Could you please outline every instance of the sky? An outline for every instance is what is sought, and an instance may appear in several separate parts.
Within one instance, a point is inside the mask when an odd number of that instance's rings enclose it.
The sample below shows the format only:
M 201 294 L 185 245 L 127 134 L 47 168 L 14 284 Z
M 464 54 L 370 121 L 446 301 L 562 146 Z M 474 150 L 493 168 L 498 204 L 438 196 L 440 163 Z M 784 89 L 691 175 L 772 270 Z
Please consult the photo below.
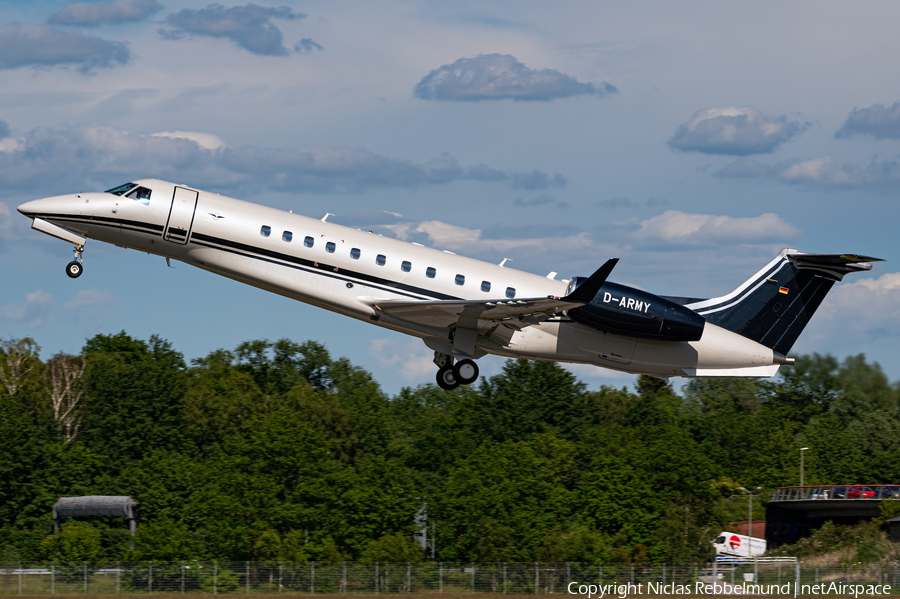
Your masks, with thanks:
M 611 257 L 621 258 L 611 279 L 661 294 L 711 298 L 731 291 L 785 247 L 820 253 L 852 253 L 884 258 L 871 272 L 849 276 L 833 290 L 794 347 L 793 353 L 864 354 L 900 380 L 900 261 L 896 231 L 900 209 L 900 80 L 895 75 L 900 5 L 893 2 L 569 2 L 281 1 L 238 4 L 167 0 L 84 2 L 4 0 L 0 10 L 0 338 L 34 337 L 46 358 L 58 352 L 78 353 L 88 337 L 125 331 L 136 338 L 164 337 L 189 360 L 254 339 L 315 340 L 370 371 L 388 393 L 435 380 L 431 351 L 420 341 L 255 289 L 179 263 L 89 240 L 79 280 L 63 274 L 72 247 L 35 231 L 15 207 L 32 199 L 82 191 L 100 191 L 134 179 L 155 177 L 311 216 L 406 239 L 443 249 L 537 274 L 588 275 Z M 589 386 L 631 386 L 635 377 L 591 366 L 570 367 Z M 489 356 L 480 361 L 482 376 L 499 373 L 504 360 Z

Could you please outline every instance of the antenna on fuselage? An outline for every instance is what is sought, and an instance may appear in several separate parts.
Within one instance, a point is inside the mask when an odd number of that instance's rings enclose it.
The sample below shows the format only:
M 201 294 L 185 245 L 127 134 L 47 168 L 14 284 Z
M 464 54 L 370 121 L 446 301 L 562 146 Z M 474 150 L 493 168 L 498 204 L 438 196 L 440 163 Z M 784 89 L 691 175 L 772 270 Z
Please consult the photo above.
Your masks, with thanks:
M 509 261 L 513 261 L 513 260 L 508 258 L 504 258 L 499 265 L 501 268 L 504 267 L 505 263 Z
M 326 214 L 321 220 L 322 222 L 326 222 L 327 218 L 330 216 L 334 216 L 334 214 L 330 213 L 326 213 Z

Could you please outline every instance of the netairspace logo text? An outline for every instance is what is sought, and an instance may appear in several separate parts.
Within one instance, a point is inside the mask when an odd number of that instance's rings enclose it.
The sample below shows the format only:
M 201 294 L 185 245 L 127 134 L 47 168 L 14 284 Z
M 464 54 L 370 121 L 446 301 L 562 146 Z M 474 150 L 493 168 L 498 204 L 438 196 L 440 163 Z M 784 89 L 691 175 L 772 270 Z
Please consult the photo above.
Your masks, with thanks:
M 726 582 L 713 584 L 701 582 L 691 584 L 663 583 L 615 584 L 601 585 L 572 582 L 567 587 L 568 594 L 586 595 L 588 599 L 595 597 L 602 599 L 606 597 L 624 599 L 630 595 L 775 595 L 788 596 L 809 595 L 876 596 L 891 594 L 891 585 L 872 585 L 836 583 L 803 584 L 791 583 L 780 585 L 770 585 L 746 583 L 732 584 Z

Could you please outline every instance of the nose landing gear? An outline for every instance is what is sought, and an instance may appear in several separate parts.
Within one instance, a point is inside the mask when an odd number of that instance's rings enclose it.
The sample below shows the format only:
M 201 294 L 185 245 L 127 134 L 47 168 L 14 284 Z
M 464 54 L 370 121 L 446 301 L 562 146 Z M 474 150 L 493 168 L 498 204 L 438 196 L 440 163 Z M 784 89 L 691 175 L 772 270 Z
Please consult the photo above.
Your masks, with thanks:
M 450 355 L 439 352 L 435 352 L 434 362 L 439 368 L 436 378 L 436 381 L 439 387 L 445 390 L 451 390 L 456 388 L 461 385 L 468 385 L 475 382 L 479 375 L 479 370 L 477 365 L 472 359 L 465 359 L 455 362 L 454 358 Z
M 66 274 L 71 278 L 77 278 L 83 273 L 83 256 L 84 246 L 80 245 L 74 249 L 75 259 L 66 265 Z

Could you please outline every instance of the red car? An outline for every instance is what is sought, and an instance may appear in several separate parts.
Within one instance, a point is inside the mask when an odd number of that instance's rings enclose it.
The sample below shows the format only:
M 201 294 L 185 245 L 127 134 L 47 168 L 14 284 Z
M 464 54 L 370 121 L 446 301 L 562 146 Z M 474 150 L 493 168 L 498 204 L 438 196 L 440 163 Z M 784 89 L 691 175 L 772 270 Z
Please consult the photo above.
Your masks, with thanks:
M 848 499 L 875 499 L 875 492 L 869 487 L 849 487 L 846 495 Z

